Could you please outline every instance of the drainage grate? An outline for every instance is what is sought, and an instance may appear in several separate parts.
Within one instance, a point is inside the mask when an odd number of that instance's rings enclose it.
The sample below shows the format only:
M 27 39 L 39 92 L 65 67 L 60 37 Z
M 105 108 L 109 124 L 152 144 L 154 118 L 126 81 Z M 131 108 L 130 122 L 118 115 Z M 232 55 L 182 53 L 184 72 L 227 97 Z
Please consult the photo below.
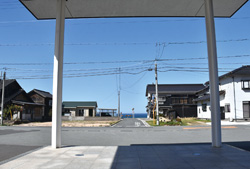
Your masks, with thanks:
M 192 155 L 196 156 L 200 156 L 200 153 L 195 153 Z

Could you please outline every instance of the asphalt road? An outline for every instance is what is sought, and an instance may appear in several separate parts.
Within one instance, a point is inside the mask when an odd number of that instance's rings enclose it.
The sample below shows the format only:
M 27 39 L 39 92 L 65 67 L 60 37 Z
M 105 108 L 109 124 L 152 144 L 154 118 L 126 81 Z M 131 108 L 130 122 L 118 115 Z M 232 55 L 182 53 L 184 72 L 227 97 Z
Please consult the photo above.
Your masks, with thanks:
M 145 127 L 140 123 L 141 127 L 138 127 L 138 121 L 134 121 L 134 119 L 126 119 L 115 127 L 81 128 L 76 128 L 62 127 L 62 144 L 66 146 L 70 145 L 85 146 L 122 146 L 158 144 L 164 145 L 169 144 L 180 144 L 207 143 L 211 143 L 211 128 L 208 126 L 187 127 L 183 126 L 150 127 Z M 19 154 L 45 146 L 50 145 L 51 139 L 51 127 L 25 127 L 15 126 L 13 127 L 0 127 L 0 161 L 6 160 Z M 222 140 L 225 144 L 229 144 L 250 151 L 250 135 L 248 134 L 250 130 L 250 126 L 223 126 L 222 131 Z M 129 126 L 124 126 L 125 122 Z
M 132 118 L 124 118 L 124 119 L 112 127 L 122 127 L 126 128 L 133 127 L 146 127 L 143 122 L 135 118 L 134 119 Z

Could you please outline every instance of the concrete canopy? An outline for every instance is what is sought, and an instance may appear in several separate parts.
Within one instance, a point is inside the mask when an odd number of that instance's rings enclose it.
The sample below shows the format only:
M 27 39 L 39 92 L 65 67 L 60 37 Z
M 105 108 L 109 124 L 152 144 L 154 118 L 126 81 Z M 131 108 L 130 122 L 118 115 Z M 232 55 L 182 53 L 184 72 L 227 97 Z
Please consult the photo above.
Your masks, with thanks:
M 122 17 L 205 17 L 206 22 L 207 40 L 208 56 L 209 68 L 211 111 L 211 117 L 212 125 L 211 129 L 212 133 L 212 147 L 221 147 L 221 133 L 220 110 L 219 85 L 216 40 L 215 32 L 214 17 L 231 17 L 239 8 L 245 4 L 248 0 L 19 0 L 38 19 L 52 19 L 56 18 L 55 45 L 54 60 L 53 83 L 53 95 L 52 118 L 52 148 L 61 148 L 61 130 L 62 92 L 63 70 L 64 33 L 65 23 L 65 18 L 99 18 Z M 157 75 L 156 77 L 156 84 L 157 82 Z
M 71 18 L 101 18 L 124 17 L 204 17 L 205 13 L 204 0 L 67 0 L 66 4 L 65 17 L 70 19 Z M 56 0 L 18 0 L 38 19 L 56 19 Z M 245 4 L 248 0 L 214 0 L 214 17 L 231 17 L 239 8 Z

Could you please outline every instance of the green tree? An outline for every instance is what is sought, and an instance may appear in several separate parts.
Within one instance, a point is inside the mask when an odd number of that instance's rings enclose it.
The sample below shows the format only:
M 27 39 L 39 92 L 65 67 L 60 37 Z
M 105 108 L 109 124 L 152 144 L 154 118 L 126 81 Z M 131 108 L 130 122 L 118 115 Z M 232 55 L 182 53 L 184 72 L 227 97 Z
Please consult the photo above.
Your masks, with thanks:
M 2 116 L 6 119 L 10 117 L 12 121 L 13 119 L 13 112 L 15 115 L 16 112 L 21 110 L 23 108 L 21 106 L 10 104 L 12 105 L 8 105 L 4 110 L 4 115 Z

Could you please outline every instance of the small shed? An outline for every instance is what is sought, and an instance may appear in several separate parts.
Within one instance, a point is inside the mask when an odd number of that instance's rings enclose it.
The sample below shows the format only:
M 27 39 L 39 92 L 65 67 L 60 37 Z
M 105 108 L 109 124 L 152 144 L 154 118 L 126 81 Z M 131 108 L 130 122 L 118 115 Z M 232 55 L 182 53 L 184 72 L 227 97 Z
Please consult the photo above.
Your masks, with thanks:
M 66 101 L 62 103 L 62 114 L 63 116 L 67 116 L 78 117 L 76 116 L 85 117 L 95 117 L 96 115 L 96 111 L 98 106 L 96 101 Z

